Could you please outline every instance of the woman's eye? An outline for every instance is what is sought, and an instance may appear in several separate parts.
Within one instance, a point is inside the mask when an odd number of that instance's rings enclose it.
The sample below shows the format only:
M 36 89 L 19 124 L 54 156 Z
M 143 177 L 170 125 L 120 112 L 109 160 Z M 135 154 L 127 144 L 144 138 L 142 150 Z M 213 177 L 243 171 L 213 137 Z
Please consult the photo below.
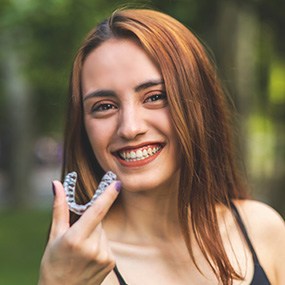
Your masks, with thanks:
M 145 103 L 150 102 L 154 102 L 160 100 L 166 100 L 167 98 L 166 93 L 164 92 L 162 93 L 158 93 L 150 96 L 144 101 Z
M 114 105 L 110 103 L 99 103 L 101 104 L 96 104 L 92 107 L 91 111 L 92 113 L 97 112 L 102 112 L 107 111 L 111 109 L 115 109 L 118 108 Z

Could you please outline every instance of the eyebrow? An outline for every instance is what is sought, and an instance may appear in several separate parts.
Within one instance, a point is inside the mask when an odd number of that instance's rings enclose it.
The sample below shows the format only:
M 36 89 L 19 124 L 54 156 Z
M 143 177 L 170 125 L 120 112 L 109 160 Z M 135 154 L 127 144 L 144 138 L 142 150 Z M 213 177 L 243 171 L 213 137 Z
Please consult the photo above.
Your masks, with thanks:
M 160 79 L 158 80 L 153 80 L 147 81 L 141 84 L 140 84 L 134 88 L 135 92 L 139 92 L 140 91 L 148 88 L 151 87 L 159 85 L 163 85 L 164 83 L 164 81 Z
M 84 95 L 83 101 L 85 101 L 91 98 L 96 97 L 115 97 L 116 95 L 114 91 L 110 90 L 98 90 L 88 93 L 85 97 Z M 139 92 L 150 87 L 151 87 L 159 85 L 164 85 L 164 81 L 160 79 L 158 80 L 150 80 L 142 83 L 135 87 L 134 90 L 135 92 Z
M 99 91 L 94 91 L 89 93 L 85 96 L 84 96 L 83 100 L 84 102 L 89 99 L 95 97 L 99 98 L 106 97 L 115 97 L 115 92 L 114 92 L 111 90 L 97 90 Z

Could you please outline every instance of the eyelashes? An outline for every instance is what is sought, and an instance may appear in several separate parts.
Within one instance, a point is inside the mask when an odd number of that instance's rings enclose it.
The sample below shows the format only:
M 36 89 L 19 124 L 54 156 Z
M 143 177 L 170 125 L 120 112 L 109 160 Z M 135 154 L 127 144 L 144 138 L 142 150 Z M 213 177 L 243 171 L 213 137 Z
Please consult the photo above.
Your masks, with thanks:
M 92 107 L 91 111 L 92 113 L 95 112 L 99 112 L 106 111 L 110 109 L 117 109 L 117 108 L 114 104 L 108 103 L 102 103 L 100 104 L 96 104 Z
M 116 102 L 109 102 L 104 100 L 100 100 L 102 101 L 97 102 L 93 105 L 92 105 L 90 109 L 90 113 L 97 113 L 99 117 L 99 115 L 104 113 L 108 114 L 112 112 L 120 107 L 118 103 Z M 156 106 L 160 106 L 164 107 L 165 106 L 167 101 L 167 97 L 166 92 L 159 91 L 161 92 L 154 93 L 150 95 L 146 96 L 142 103 L 148 108 L 149 107 Z
M 84 205 L 80 205 L 76 203 L 75 198 L 75 191 L 77 179 L 77 174 L 76 172 L 72 172 L 67 174 L 64 180 L 63 186 L 64 188 L 67 201 L 69 208 L 69 210 L 79 215 L 82 215 L 96 200 L 106 189 L 112 182 L 116 180 L 117 176 L 112 172 L 108 171 L 103 177 L 101 181 L 98 186 L 98 187 L 90 201 Z
M 161 100 L 165 100 L 167 99 L 166 92 L 161 92 L 163 93 L 158 93 L 150 96 L 145 99 L 144 103 L 151 102 L 155 102 Z

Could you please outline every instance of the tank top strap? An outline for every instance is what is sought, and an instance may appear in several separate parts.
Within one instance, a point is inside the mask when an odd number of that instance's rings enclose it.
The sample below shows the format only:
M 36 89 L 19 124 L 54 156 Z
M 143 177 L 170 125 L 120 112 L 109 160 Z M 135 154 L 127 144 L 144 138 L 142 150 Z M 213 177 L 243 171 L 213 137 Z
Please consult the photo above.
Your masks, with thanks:
M 127 285 L 127 284 L 119 271 L 117 267 L 117 266 L 116 264 L 113 270 L 118 280 L 120 285 Z
M 250 250 L 255 264 L 259 264 L 259 261 L 253 246 L 250 239 L 247 231 L 241 217 L 239 212 L 237 208 L 231 200 L 230 205 L 232 210 L 234 214 L 240 229 L 241 230 L 246 241 Z

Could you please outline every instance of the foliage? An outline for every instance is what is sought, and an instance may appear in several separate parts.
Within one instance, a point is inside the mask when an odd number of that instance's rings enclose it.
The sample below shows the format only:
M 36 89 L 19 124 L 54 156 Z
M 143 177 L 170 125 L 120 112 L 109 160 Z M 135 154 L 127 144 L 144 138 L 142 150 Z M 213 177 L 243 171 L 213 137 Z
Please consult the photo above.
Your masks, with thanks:
M 21 55 L 25 64 L 24 69 L 25 76 L 30 83 L 32 92 L 32 100 L 34 108 L 34 115 L 37 133 L 56 132 L 62 130 L 63 109 L 67 92 L 69 75 L 72 59 L 79 44 L 88 30 L 104 17 L 104 15 L 111 12 L 110 2 L 100 1 L 76 1 L 52 0 L 44 1 L 31 0 L 27 1 L 5 1 L 1 6 L 2 15 L 1 24 L 9 38 L 9 42 L 5 43 L 8 49 L 11 44 Z M 5 56 L 5 50 L 2 50 L 2 56 Z

